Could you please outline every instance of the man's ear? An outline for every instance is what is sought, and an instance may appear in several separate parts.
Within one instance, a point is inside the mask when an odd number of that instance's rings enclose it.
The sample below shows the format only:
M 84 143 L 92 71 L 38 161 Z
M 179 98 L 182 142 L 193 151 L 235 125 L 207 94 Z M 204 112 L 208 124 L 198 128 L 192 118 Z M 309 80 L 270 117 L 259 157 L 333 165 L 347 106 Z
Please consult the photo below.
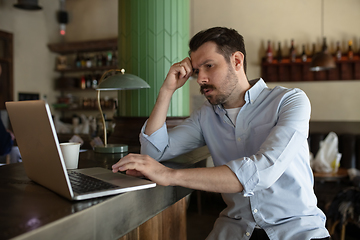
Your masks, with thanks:
M 244 59 L 244 55 L 240 51 L 236 51 L 238 52 L 233 53 L 234 69 L 237 71 L 238 71 L 242 68 L 243 68 Z

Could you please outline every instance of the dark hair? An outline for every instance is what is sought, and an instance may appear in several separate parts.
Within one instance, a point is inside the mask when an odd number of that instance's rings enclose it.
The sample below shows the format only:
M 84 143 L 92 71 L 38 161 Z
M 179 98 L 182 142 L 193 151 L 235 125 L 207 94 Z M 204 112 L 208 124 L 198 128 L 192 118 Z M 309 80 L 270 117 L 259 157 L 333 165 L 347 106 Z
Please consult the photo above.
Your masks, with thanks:
M 231 55 L 236 51 L 240 51 L 244 56 L 244 63 L 243 63 L 245 74 L 246 72 L 246 54 L 244 40 L 243 38 L 236 30 L 223 27 L 216 27 L 198 32 L 195 36 L 193 36 L 189 43 L 189 56 L 193 52 L 197 50 L 200 46 L 207 42 L 212 41 L 217 45 L 218 51 L 225 59 L 229 64 Z

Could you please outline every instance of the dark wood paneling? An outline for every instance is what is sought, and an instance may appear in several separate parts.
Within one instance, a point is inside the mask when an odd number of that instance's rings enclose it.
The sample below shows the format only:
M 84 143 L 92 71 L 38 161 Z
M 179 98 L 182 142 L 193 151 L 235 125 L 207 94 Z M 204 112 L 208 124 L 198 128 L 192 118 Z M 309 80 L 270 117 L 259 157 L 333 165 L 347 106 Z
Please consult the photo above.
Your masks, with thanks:
M 0 63 L 1 67 L 0 80 L 0 110 L 5 108 L 5 102 L 8 101 L 12 101 L 14 93 L 13 92 L 13 34 L 7 32 L 1 31 L 0 32 L 0 38 L 2 50 L 1 49 Z
M 109 143 L 123 143 L 131 145 L 140 145 L 139 139 L 139 135 L 141 128 L 144 124 L 148 117 L 113 117 L 116 124 L 114 131 L 110 136 L 108 140 Z M 167 117 L 166 121 L 168 129 L 173 127 L 181 123 L 186 117 Z
M 186 231 L 186 198 L 183 198 L 160 213 L 119 239 L 120 240 L 170 240 L 168 239 L 177 240 L 187 240 Z

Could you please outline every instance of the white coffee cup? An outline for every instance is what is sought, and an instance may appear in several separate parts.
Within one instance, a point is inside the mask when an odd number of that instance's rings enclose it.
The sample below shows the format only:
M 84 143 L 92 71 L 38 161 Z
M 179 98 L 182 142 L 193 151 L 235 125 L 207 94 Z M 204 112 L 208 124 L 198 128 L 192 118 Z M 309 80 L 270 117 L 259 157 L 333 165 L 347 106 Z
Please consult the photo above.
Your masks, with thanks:
M 60 143 L 60 146 L 65 164 L 67 169 L 77 169 L 78 167 L 78 163 L 80 147 L 81 144 L 79 143 L 74 143 L 69 142 L 65 143 Z

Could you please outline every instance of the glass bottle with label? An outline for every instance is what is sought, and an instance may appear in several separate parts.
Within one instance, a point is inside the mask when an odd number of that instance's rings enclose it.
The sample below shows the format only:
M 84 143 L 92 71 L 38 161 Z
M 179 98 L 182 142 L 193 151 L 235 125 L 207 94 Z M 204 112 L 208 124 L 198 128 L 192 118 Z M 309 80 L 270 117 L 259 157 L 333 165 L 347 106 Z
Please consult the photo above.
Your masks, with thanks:
M 81 68 L 81 61 L 79 53 L 76 54 L 75 63 L 75 67 L 77 68 Z
M 302 62 L 306 62 L 307 60 L 307 56 L 305 48 L 305 45 L 302 45 L 302 53 L 301 58 Z
M 110 50 L 107 54 L 107 58 L 106 63 L 107 66 L 111 66 L 112 64 L 112 53 Z
M 81 86 L 80 84 L 81 88 L 81 89 L 85 89 L 86 87 L 86 80 L 84 75 L 82 75 L 80 82 Z
M 271 42 L 269 40 L 268 43 L 266 54 L 266 59 L 268 63 L 272 63 L 273 59 L 273 54 L 271 46 Z
M 352 44 L 352 40 L 349 40 L 348 43 L 348 57 L 349 59 L 353 59 L 353 53 Z
M 282 56 L 281 42 L 278 42 L 278 46 L 277 55 L 276 57 L 279 64 L 281 62 L 283 57 Z
M 311 57 L 315 57 L 314 56 L 316 53 L 316 44 L 314 43 L 313 42 L 312 47 Z
M 81 57 L 81 67 L 84 68 L 86 67 L 86 57 L 84 53 Z
M 337 46 L 336 49 L 336 58 L 337 60 L 341 60 L 342 54 L 340 46 L 340 42 L 338 40 L 336 46 Z
M 294 45 L 294 41 L 292 38 L 291 42 L 291 46 L 289 52 L 290 61 L 293 62 L 297 61 L 296 60 L 296 51 Z

